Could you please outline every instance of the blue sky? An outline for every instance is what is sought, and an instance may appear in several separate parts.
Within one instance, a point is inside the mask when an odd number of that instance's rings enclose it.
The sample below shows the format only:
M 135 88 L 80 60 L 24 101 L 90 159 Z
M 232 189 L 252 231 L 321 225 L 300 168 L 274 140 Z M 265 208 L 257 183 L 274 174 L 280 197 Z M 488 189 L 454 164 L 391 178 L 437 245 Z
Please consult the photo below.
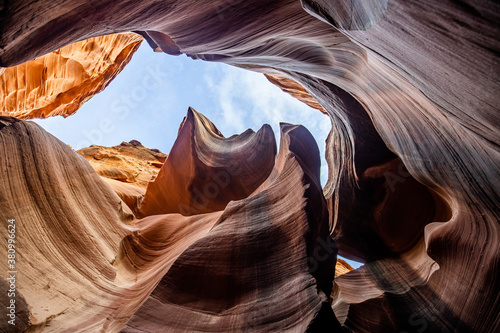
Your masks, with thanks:
M 322 163 L 321 178 L 323 186 L 327 179 L 327 168 L 325 158 L 325 141 L 331 126 L 329 118 L 317 110 L 313 109 L 285 93 L 271 83 L 261 74 L 219 63 L 214 63 L 191 59 L 184 55 L 172 56 L 161 53 L 156 53 L 144 42 L 123 71 L 111 82 L 107 88 L 84 104 L 77 113 L 65 119 L 61 116 L 44 119 L 33 120 L 55 136 L 76 150 L 93 144 L 105 146 L 119 145 L 122 141 L 138 140 L 146 147 L 159 149 L 168 154 L 175 140 L 179 126 L 189 106 L 208 117 L 226 137 L 241 133 L 249 127 L 256 131 L 265 123 L 272 125 L 279 144 L 279 122 L 286 122 L 304 125 L 315 137 L 320 150 Z

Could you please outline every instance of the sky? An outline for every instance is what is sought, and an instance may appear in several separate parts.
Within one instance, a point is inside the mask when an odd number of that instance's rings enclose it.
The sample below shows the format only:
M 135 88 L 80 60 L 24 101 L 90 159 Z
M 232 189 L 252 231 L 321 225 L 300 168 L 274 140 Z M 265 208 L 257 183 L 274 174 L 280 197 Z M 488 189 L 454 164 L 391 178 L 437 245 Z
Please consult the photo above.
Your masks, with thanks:
M 264 124 L 271 124 L 279 145 L 279 122 L 285 122 L 304 125 L 315 138 L 321 153 L 321 181 L 323 186 L 327 180 L 327 167 L 325 157 L 325 141 L 332 124 L 327 116 L 292 97 L 271 83 L 261 74 L 220 63 L 191 59 L 184 55 L 176 56 L 153 52 L 146 42 L 142 44 L 130 62 L 103 92 L 96 95 L 84 104 L 77 113 L 65 119 L 62 116 L 33 120 L 59 139 L 77 150 L 91 145 L 112 146 L 117 145 L 124 141 L 137 140 L 149 148 L 156 148 L 168 154 L 176 138 L 178 129 L 190 106 L 210 119 L 226 137 L 243 132 L 249 127 L 256 131 Z M 348 261 L 357 267 L 358 263 Z

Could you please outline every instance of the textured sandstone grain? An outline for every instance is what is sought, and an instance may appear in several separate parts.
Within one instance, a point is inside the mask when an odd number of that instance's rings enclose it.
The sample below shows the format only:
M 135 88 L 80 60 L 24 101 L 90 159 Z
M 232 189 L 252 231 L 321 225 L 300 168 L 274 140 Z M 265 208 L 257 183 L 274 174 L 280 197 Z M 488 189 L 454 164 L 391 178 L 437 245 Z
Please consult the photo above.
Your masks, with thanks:
M 0 152 L 11 157 L 2 161 L 0 188 L 8 197 L 1 201 L 0 219 L 15 216 L 19 224 L 17 243 L 22 244 L 17 254 L 20 276 L 18 288 L 29 308 L 29 320 L 22 322 L 32 330 L 85 332 L 94 331 L 117 332 L 129 321 L 124 331 L 144 330 L 154 332 L 165 330 L 175 331 L 268 330 L 283 329 L 304 331 L 319 315 L 331 293 L 336 251 L 328 230 L 328 211 L 319 184 L 319 151 L 316 145 L 302 145 L 315 140 L 302 126 L 282 125 L 281 150 L 272 171 L 257 190 L 245 199 L 233 201 L 223 210 L 186 217 L 179 214 L 156 214 L 138 220 L 124 208 L 119 197 L 113 191 L 134 196 L 128 184 L 109 179 L 103 181 L 87 161 L 36 124 L 9 117 L 0 117 Z M 219 143 L 221 157 L 239 149 L 230 139 Z M 329 244 L 326 254 L 319 255 L 314 251 L 322 244 Z M 202 118 L 208 128 L 215 128 L 206 118 Z M 200 135 L 197 141 L 211 139 Z M 282 312 L 267 311 L 276 307 Z M 271 141 L 270 148 L 275 151 L 275 144 Z M 9 153 L 6 147 L 16 148 Z M 3 262 L 1 268 L 7 270 Z
M 305 88 L 295 81 L 278 75 L 265 74 L 266 78 L 285 92 L 291 95 L 309 106 L 318 110 L 326 114 L 326 112 L 324 109 Z
M 76 112 L 80 106 L 93 96 L 103 90 L 128 63 L 143 39 L 139 35 L 131 33 L 126 33 L 92 38 L 72 44 L 14 67 L 6 68 L 3 75 L 0 70 L 0 116 L 12 116 L 23 119 L 43 118 L 60 115 L 66 117 Z
M 335 268 L 335 278 L 336 278 L 341 275 L 345 274 L 353 270 L 353 269 L 345 260 L 338 258 L 337 261 Z
M 269 125 L 265 125 L 256 133 L 251 130 L 225 139 L 217 128 L 207 118 L 190 108 L 181 126 L 178 136 L 164 165 L 155 180 L 148 185 L 144 198 L 139 207 L 141 216 L 170 213 L 180 213 L 186 216 L 190 215 L 222 210 L 230 200 L 236 200 L 245 198 L 251 193 L 267 178 L 273 167 L 276 150 L 276 145 L 273 131 Z
M 272 172 L 259 188 L 247 198 L 230 202 L 209 233 L 190 246 L 174 263 L 148 298 L 130 319 L 122 332 L 134 332 L 142 330 L 156 332 L 164 330 L 217 332 L 226 331 L 277 331 L 304 332 L 317 317 L 322 305 L 326 303 L 332 289 L 336 251 L 329 234 L 327 204 L 321 193 L 319 182 L 319 151 L 316 145 L 304 145 L 303 142 L 315 142 L 311 135 L 304 127 L 282 124 L 281 148 Z M 322 244 L 330 244 L 325 253 L 318 255 L 316 249 Z M 225 141 L 226 147 L 239 148 Z M 136 250 L 131 253 L 142 253 Z
M 77 321 L 83 322 L 109 304 L 113 298 L 111 291 L 116 272 L 112 265 L 122 238 L 129 232 L 124 225 L 133 217 L 122 210 L 118 196 L 102 181 L 89 164 L 71 149 L 34 123 L 21 121 L 11 117 L 0 117 L 0 168 L 1 172 L 0 191 L 2 198 L 0 202 L 0 218 L 4 221 L 10 218 L 16 218 L 16 250 L 17 290 L 26 300 L 30 313 L 30 324 L 46 330 L 56 330 L 61 327 L 71 330 L 71 323 Z M 104 318 L 95 317 L 95 323 L 88 324 L 88 328 L 104 324 Z M 2 272 L 7 272 L 7 263 L 5 259 L 0 263 Z M 7 233 L 2 233 L 2 244 L 6 244 Z M 2 330 L 9 330 L 11 326 L 2 326 Z M 8 325 L 2 320 L 1 325 Z
M 360 332 L 428 331 L 433 332 L 499 332 L 500 251 L 499 170 L 500 158 L 498 66 L 500 5 L 493 1 L 460 1 L 402 0 L 386 1 L 260 0 L 229 2 L 218 0 L 202 5 L 198 2 L 169 0 L 165 2 L 124 0 L 98 3 L 81 0 L 40 0 L 32 2 L 9 2 L 2 14 L 0 67 L 13 66 L 53 51 L 77 40 L 116 32 L 139 31 L 155 49 L 172 54 L 184 53 L 195 59 L 218 61 L 261 72 L 286 77 L 299 83 L 330 116 L 333 128 L 326 146 L 330 177 L 324 190 L 329 208 L 330 227 L 341 255 L 366 261 L 363 268 L 338 277 L 330 295 L 335 317 L 322 316 L 333 332 L 336 316 L 345 329 Z M 26 203 L 28 218 L 35 221 L 38 197 L 42 192 L 36 192 L 33 201 Z M 312 187 L 306 195 L 311 205 L 324 206 Z M 189 300 L 188 293 L 180 293 L 175 301 Z M 261 283 L 276 281 L 277 272 Z M 266 179 L 256 191 L 262 190 L 270 183 Z M 179 279 L 176 265 L 170 276 Z M 9 182 L 23 179 L 9 174 Z M 159 295 L 171 295 L 160 286 Z M 29 304 L 31 293 L 22 291 Z M 296 237 L 294 230 L 285 230 L 286 234 Z M 326 278 L 319 289 L 328 289 Z M 318 279 L 332 272 L 316 273 Z M 186 325 L 202 325 L 198 322 L 186 321 Z M 191 261 L 180 255 L 179 263 Z M 9 193 L 6 202 L 16 202 Z M 137 315 L 129 324 L 139 323 Z M 186 305 L 184 315 L 193 309 Z M 149 313 L 153 306 L 138 313 Z M 193 247 L 189 253 L 201 253 Z M 303 327 L 299 318 L 294 324 Z M 208 264 L 200 260 L 197 267 Z M 200 307 L 200 299 L 192 304 Z

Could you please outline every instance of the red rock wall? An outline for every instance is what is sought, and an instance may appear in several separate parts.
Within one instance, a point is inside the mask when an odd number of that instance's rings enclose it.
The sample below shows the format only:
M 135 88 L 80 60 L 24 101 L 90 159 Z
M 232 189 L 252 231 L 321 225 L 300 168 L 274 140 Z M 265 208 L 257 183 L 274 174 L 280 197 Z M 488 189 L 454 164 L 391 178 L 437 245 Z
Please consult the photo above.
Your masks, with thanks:
M 3 8 L 0 67 L 13 66 L 55 50 L 79 39 L 119 32 L 140 31 L 153 48 L 171 54 L 184 53 L 196 59 L 219 61 L 249 69 L 293 79 L 306 89 L 330 116 L 333 124 L 327 147 L 330 178 L 324 190 L 329 208 L 330 228 L 341 255 L 366 261 L 365 267 L 337 278 L 332 290 L 330 310 L 318 306 L 318 297 L 308 303 L 315 309 L 293 322 L 300 331 L 314 311 L 318 314 L 311 328 L 326 322 L 332 330 L 339 329 L 338 323 L 356 332 L 445 331 L 495 332 L 499 330 L 499 223 L 499 101 L 498 65 L 499 5 L 492 1 L 353 1 L 328 2 L 324 1 L 212 1 L 204 3 L 188 1 L 128 1 L 100 2 L 52 0 L 26 3 L 20 0 Z M 193 311 L 204 307 L 184 292 L 174 297 L 167 287 L 150 296 L 162 304 L 171 300 L 183 309 L 181 318 L 190 318 Z M 315 272 L 319 290 L 328 291 L 329 271 Z M 169 327 L 187 330 L 204 321 L 200 317 L 195 323 L 186 320 Z M 179 263 L 192 264 L 195 270 L 206 265 L 181 256 Z M 149 297 L 137 315 L 152 315 Z M 145 318 L 134 317 L 126 329 L 131 330 Z M 304 227 L 301 223 L 298 231 L 285 230 L 293 241 Z M 318 202 L 317 213 L 324 206 L 318 197 L 310 202 Z M 294 277 L 305 273 L 292 265 Z M 157 320 L 150 319 L 152 332 L 157 328 Z M 271 316 L 270 320 L 281 328 L 279 318 Z M 305 242 L 307 251 L 314 251 L 314 244 Z M 179 281 L 167 272 L 165 281 Z M 244 320 L 236 314 L 235 329 Z M 273 274 L 268 280 L 270 286 L 277 283 Z M 308 141 L 301 136 L 294 144 Z M 218 312 L 218 319 L 228 312 Z M 262 289 L 251 287 L 253 293 Z

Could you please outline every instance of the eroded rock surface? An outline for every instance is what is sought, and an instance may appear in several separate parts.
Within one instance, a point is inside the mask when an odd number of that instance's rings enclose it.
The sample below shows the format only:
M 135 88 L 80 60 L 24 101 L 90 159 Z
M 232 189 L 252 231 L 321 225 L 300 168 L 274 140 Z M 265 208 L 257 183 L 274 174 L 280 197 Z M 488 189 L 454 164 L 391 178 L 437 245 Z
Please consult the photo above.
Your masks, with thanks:
M 304 128 L 282 125 L 282 146 L 273 171 L 260 188 L 247 198 L 230 202 L 207 236 L 192 244 L 176 261 L 146 301 L 131 318 L 123 332 L 133 332 L 140 330 L 155 332 L 167 328 L 173 331 L 204 331 L 208 332 L 233 331 L 305 331 L 317 314 L 331 292 L 336 251 L 329 235 L 327 210 L 319 205 L 312 206 L 308 203 L 318 190 L 319 177 L 312 182 L 307 173 L 316 168 L 313 162 L 299 159 L 306 153 L 306 146 L 294 145 L 293 142 L 313 138 Z M 332 245 L 327 257 L 310 264 L 313 253 L 307 249 L 316 245 L 319 240 Z M 321 215 L 321 211 L 326 212 L 322 219 L 312 219 Z
M 178 137 L 172 148 L 168 159 L 155 180 L 149 184 L 143 200 L 139 208 L 140 214 L 144 216 L 169 213 L 180 213 L 187 216 L 195 214 L 206 213 L 219 210 L 223 210 L 229 201 L 243 199 L 253 192 L 269 175 L 273 168 L 276 151 L 276 145 L 273 131 L 269 125 L 265 125 L 256 133 L 250 129 L 239 135 L 235 135 L 229 138 L 224 138 L 217 128 L 203 115 L 190 108 L 180 128 Z
M 326 112 L 323 108 L 311 95 L 305 88 L 295 81 L 278 75 L 265 74 L 266 78 L 285 92 L 291 95 L 309 106 L 318 110 L 326 114 Z
M 5 219 L 15 217 L 19 227 L 16 240 L 19 245 L 17 253 L 19 276 L 17 287 L 30 309 L 29 320 L 24 319 L 25 327 L 47 331 L 97 331 L 116 332 L 126 324 L 124 331 L 190 331 L 253 330 L 264 331 L 285 328 L 304 331 L 319 317 L 332 290 L 335 267 L 336 248 L 329 233 L 327 204 L 319 185 L 319 151 L 316 145 L 303 145 L 314 141 L 310 133 L 301 126 L 283 124 L 280 153 L 274 161 L 275 143 L 268 142 L 273 158 L 270 172 L 246 198 L 231 201 L 224 209 L 187 217 L 179 214 L 154 214 L 137 220 L 102 178 L 98 176 L 89 163 L 70 148 L 42 129 L 39 125 L 9 117 L 0 117 L 0 141 L 4 156 L 10 153 L 10 159 L 2 159 L 1 192 L 5 195 L 1 202 L 0 218 Z M 226 155 L 233 156 L 240 148 L 229 139 L 218 143 L 220 158 Z M 216 128 L 209 120 L 191 110 L 184 124 L 193 116 L 203 119 L 205 128 Z M 198 136 L 197 141 L 206 140 L 208 144 L 211 138 Z M 316 253 L 318 246 L 323 246 L 321 256 Z M 13 152 L 6 152 L 7 147 L 14 147 Z M 263 310 L 279 308 L 280 312 Z M 178 137 L 185 138 L 181 130 Z
M 142 41 L 142 37 L 133 33 L 125 33 L 92 38 L 71 44 L 27 62 L 14 67 L 4 68 L 5 72 L 0 71 L 0 116 L 12 116 L 23 119 L 43 118 L 60 115 L 66 117 L 76 112 L 83 103 L 104 89 L 124 67 L 130 60 Z
M 218 61 L 263 73 L 282 76 L 298 82 L 330 116 L 333 127 L 326 147 L 330 176 L 324 191 L 327 199 L 329 224 L 340 254 L 365 261 L 364 267 L 339 277 L 331 289 L 331 306 L 318 308 L 318 297 L 307 303 L 322 314 L 311 326 L 340 324 L 355 332 L 452 331 L 496 332 L 500 330 L 498 296 L 500 292 L 500 225 L 500 186 L 499 91 L 498 72 L 500 4 L 493 1 L 439 1 L 424 0 L 362 1 L 346 0 L 331 2 L 319 0 L 297 1 L 210 1 L 203 5 L 194 1 L 132 1 L 41 0 L 9 2 L 2 12 L 0 67 L 17 65 L 81 39 L 119 32 L 138 31 L 155 50 L 171 54 L 184 53 L 195 59 Z M 138 314 L 151 315 L 154 299 L 168 307 L 183 304 L 181 319 L 196 315 L 199 320 L 189 325 L 201 325 L 200 300 L 191 301 L 189 291 L 173 295 L 168 286 L 148 282 L 151 293 L 141 291 L 141 299 L 146 301 Z M 322 201 L 312 184 L 303 194 L 313 206 L 308 212 L 323 222 Z M 121 269 L 123 282 L 135 280 L 136 264 Z M 327 294 L 329 270 L 316 275 L 323 293 Z M 189 263 L 195 271 L 204 265 L 178 253 L 178 264 Z M 175 264 L 170 274 L 159 274 L 178 284 L 180 269 Z M 22 180 L 25 176 L 8 169 L 10 173 L 3 183 Z M 214 226 L 233 233 L 231 217 L 219 216 L 230 223 Z M 36 217 L 45 215 L 28 208 L 25 213 L 37 226 Z M 4 191 L 7 203 L 17 202 L 9 185 Z M 284 230 L 294 240 L 304 227 L 302 222 L 296 230 Z M 307 183 L 314 184 L 314 178 L 299 161 Z M 131 330 L 145 318 L 135 316 L 125 329 Z M 185 249 L 197 257 L 201 251 L 184 243 Z M 43 193 L 35 191 L 33 199 L 25 205 L 30 208 Z M 291 265 L 293 276 L 305 276 L 296 265 Z M 216 224 L 207 220 L 198 228 L 206 230 Z M 33 291 L 21 290 L 29 304 Z M 315 245 L 307 241 L 306 250 L 314 254 Z M 298 318 L 293 325 L 302 330 L 305 323 Z M 122 251 L 131 257 L 127 262 L 134 262 L 135 251 Z M 311 318 L 310 307 L 304 306 L 304 318 Z M 269 277 L 269 286 L 277 282 L 277 275 Z M 158 314 L 148 327 L 156 329 Z M 222 306 L 217 318 L 228 312 Z M 16 169 L 31 167 L 18 162 Z M 188 219 L 198 219 L 206 214 L 197 214 Z M 263 180 L 261 191 L 270 182 Z M 267 266 L 265 259 L 258 263 Z
M 85 157 L 100 176 L 122 182 L 131 184 L 144 189 L 148 186 L 149 182 L 154 180 L 168 156 L 157 149 L 151 149 L 144 147 L 138 140 L 133 140 L 129 142 L 123 142 L 119 145 L 111 147 L 106 147 L 93 145 L 79 150 L 76 152 Z

